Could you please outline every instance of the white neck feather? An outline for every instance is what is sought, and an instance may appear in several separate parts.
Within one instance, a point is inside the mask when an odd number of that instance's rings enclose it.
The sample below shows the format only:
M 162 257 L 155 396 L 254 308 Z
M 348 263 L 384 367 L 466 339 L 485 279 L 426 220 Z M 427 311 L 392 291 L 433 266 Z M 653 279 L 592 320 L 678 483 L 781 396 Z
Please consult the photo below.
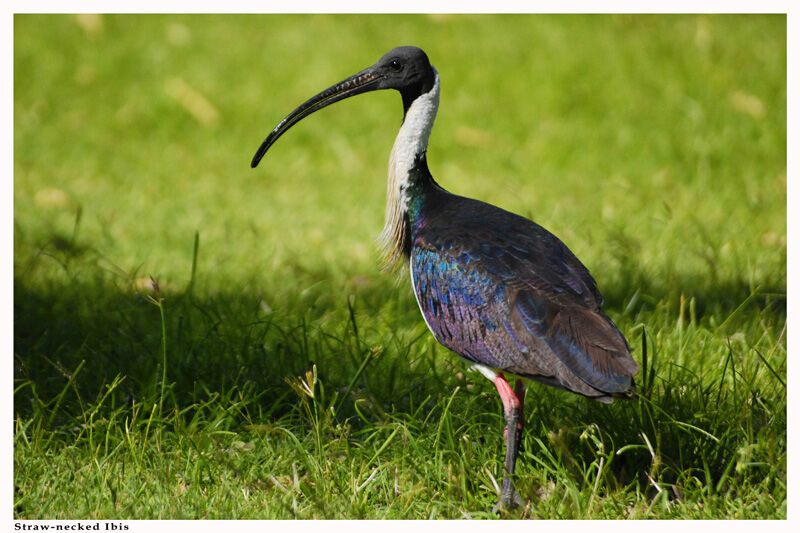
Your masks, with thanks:
M 387 192 L 387 204 L 384 229 L 381 235 L 385 257 L 393 267 L 400 259 L 405 236 L 404 215 L 407 210 L 408 199 L 406 191 L 410 183 L 410 174 L 418 157 L 426 151 L 430 135 L 439 104 L 440 85 L 438 73 L 434 67 L 434 83 L 431 90 L 415 99 L 407 111 L 402 125 L 392 148 L 389 165 Z
M 430 135 L 438 108 L 440 89 L 438 74 L 434 68 L 434 84 L 431 90 L 415 99 L 407 111 L 391 152 L 389 170 L 389 184 L 390 193 L 397 190 L 397 185 L 407 182 L 409 173 L 413 166 L 418 155 L 426 151 Z

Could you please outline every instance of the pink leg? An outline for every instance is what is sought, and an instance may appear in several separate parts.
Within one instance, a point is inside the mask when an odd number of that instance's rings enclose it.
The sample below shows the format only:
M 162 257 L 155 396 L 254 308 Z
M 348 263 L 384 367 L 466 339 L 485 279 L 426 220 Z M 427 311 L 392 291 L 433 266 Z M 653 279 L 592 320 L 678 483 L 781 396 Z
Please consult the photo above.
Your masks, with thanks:
M 516 492 L 513 485 L 513 478 L 522 429 L 522 403 L 518 395 L 520 391 L 524 400 L 524 387 L 519 379 L 516 385 L 518 393 L 514 392 L 502 374 L 495 376 L 494 382 L 503 404 L 506 426 L 504 432 L 504 436 L 506 443 L 505 475 L 502 484 L 501 497 L 497 507 L 507 509 L 514 505 L 523 504 L 523 502 Z
M 517 396 L 502 374 L 497 374 L 494 380 L 494 383 L 497 389 L 504 407 L 504 414 L 509 413 L 514 409 L 518 409 L 521 408 L 521 404 Z

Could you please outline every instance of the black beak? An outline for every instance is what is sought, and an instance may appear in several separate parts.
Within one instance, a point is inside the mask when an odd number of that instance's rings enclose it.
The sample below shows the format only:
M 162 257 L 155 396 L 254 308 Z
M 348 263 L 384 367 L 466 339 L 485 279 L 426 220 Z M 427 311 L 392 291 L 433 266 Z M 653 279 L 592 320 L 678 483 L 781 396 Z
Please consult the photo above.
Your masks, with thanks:
M 310 114 L 338 101 L 362 93 L 382 88 L 379 82 L 384 78 L 376 72 L 373 66 L 342 81 L 323 91 L 306 101 L 282 120 L 266 138 L 258 149 L 251 162 L 251 167 L 255 168 L 271 145 L 284 133 L 295 124 Z

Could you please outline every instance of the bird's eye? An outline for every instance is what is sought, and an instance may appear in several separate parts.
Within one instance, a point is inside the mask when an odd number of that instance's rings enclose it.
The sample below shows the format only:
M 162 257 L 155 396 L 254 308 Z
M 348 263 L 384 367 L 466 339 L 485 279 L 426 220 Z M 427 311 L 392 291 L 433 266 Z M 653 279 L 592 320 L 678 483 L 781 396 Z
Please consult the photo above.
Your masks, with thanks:
M 395 71 L 399 71 L 402 69 L 402 65 L 399 60 L 395 59 L 390 62 L 389 66 Z

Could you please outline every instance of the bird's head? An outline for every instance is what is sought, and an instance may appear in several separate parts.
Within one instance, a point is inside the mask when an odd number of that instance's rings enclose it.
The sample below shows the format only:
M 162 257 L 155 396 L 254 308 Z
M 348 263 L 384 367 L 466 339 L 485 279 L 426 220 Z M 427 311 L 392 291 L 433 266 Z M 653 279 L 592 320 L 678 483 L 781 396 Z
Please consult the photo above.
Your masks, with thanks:
M 389 88 L 398 90 L 403 96 L 405 108 L 407 109 L 411 102 L 419 96 L 431 90 L 435 80 L 435 73 L 424 51 L 419 48 L 411 46 L 396 47 L 386 54 L 374 65 L 369 68 L 382 77 L 380 88 Z
M 302 104 L 282 120 L 267 137 L 257 151 L 251 163 L 251 167 L 256 167 L 268 149 L 278 138 L 295 124 L 310 114 L 340 100 L 366 92 L 384 89 L 396 89 L 401 93 L 405 111 L 415 99 L 431 90 L 434 85 L 436 74 L 424 51 L 419 48 L 411 46 L 403 46 L 395 48 L 383 56 L 378 62 L 319 93 Z

